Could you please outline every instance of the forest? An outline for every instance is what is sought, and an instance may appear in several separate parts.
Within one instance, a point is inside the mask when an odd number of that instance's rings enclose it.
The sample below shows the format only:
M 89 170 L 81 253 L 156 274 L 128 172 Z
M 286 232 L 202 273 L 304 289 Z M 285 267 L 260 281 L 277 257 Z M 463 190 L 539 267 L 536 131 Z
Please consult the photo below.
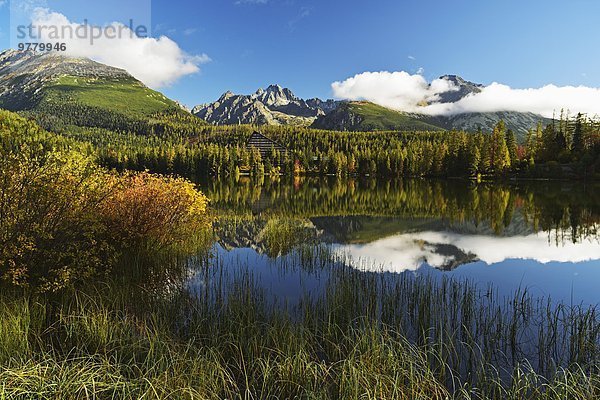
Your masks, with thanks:
M 501 120 L 491 132 L 353 132 L 324 131 L 298 127 L 254 126 L 210 126 L 193 117 L 174 111 L 157 114 L 148 121 L 127 123 L 121 120 L 95 125 L 69 119 L 65 123 L 45 114 L 34 116 L 41 125 L 79 142 L 91 144 L 101 164 L 117 170 L 147 170 L 159 173 L 175 173 L 193 180 L 208 176 L 263 175 L 322 175 L 400 177 L 466 177 L 496 179 L 511 176 L 535 178 L 595 179 L 600 171 L 600 122 L 581 114 L 571 117 L 567 112 L 545 127 L 541 125 L 529 130 L 525 138 L 519 142 L 516 135 Z M 246 145 L 251 133 L 258 131 L 289 149 L 286 155 L 274 150 L 265 156 Z

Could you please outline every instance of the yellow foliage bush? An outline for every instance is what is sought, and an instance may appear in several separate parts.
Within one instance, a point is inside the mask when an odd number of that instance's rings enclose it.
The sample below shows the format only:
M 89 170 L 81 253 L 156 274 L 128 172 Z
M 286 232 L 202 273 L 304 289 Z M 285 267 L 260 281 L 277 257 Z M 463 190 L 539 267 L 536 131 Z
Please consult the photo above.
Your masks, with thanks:
M 44 292 L 54 292 L 90 278 L 107 273 L 115 264 L 121 252 L 131 247 L 147 250 L 180 249 L 192 243 L 206 224 L 207 199 L 189 182 L 179 178 L 140 173 L 113 174 L 101 168 L 79 148 L 72 148 L 72 144 L 42 130 L 33 123 L 11 113 L 0 111 L 0 278 L 18 286 L 31 287 Z
M 4 154 L 0 162 L 0 271 L 3 278 L 19 286 L 34 286 L 43 291 L 55 291 L 70 284 L 75 280 L 89 278 L 98 271 L 102 271 L 113 262 L 114 252 L 105 238 L 105 229 L 98 218 L 97 209 L 110 189 L 105 183 L 105 173 L 87 158 L 76 152 L 51 152 L 34 156 L 26 152 L 19 154 Z
M 101 208 L 102 219 L 107 227 L 109 234 L 113 240 L 126 246 L 142 245 L 156 249 L 183 245 L 190 242 L 207 224 L 206 211 L 208 200 L 191 182 L 181 178 L 151 174 L 146 172 L 137 173 L 129 172 L 124 174 L 111 176 L 109 186 L 113 188 L 110 194 L 103 202 Z

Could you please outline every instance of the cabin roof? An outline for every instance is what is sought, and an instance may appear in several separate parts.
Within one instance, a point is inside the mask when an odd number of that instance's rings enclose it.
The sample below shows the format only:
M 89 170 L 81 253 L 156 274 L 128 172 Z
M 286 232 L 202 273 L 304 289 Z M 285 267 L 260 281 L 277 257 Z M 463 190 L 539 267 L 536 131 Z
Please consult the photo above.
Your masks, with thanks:
M 262 156 L 268 155 L 271 151 L 273 149 L 280 152 L 287 153 L 288 151 L 286 147 L 275 141 L 267 137 L 261 133 L 255 130 L 251 136 L 248 141 L 248 146 L 253 147 L 258 149 Z

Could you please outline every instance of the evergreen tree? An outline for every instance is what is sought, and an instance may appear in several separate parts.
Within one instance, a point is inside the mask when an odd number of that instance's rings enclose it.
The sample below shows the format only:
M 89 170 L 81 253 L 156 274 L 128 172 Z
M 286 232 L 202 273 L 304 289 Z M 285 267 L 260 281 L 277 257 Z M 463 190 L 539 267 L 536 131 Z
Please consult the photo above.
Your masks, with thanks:
M 580 113 L 578 113 L 575 123 L 575 127 L 573 133 L 572 153 L 579 155 L 584 149 L 583 138 L 583 115 Z
M 511 165 L 511 160 L 505 137 L 506 133 L 505 132 L 506 129 L 504 121 L 500 120 L 496 125 L 492 133 L 490 141 L 490 167 L 493 173 L 504 173 Z
M 516 165 L 518 161 L 517 150 L 517 145 L 515 136 L 514 132 L 510 129 L 507 129 L 505 137 L 506 143 L 510 157 L 511 165 L 514 166 Z

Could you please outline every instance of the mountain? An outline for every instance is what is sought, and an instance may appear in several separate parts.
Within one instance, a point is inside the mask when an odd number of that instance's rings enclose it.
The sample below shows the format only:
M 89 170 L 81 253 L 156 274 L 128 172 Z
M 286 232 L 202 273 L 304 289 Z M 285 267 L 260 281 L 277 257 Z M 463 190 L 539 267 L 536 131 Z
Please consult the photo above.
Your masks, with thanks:
M 375 131 L 392 130 L 415 131 L 427 131 L 444 130 L 445 128 L 437 125 L 426 117 L 417 114 L 413 114 L 395 111 L 369 102 L 343 102 L 335 110 L 318 118 L 311 126 L 312 128 L 328 130 L 347 131 Z
M 465 80 L 459 76 L 455 75 L 445 75 L 438 78 L 449 81 L 456 89 L 456 90 L 445 92 L 439 95 L 439 99 L 437 101 L 440 103 L 453 103 L 458 101 L 470 95 L 480 93 L 485 86 L 481 84 L 478 84 L 471 82 Z
M 551 120 L 542 116 L 529 112 L 497 111 L 498 112 L 474 113 L 467 113 L 454 115 L 446 117 L 438 117 L 437 123 L 449 129 L 463 130 L 468 131 L 476 131 L 480 129 L 484 131 L 490 131 L 501 119 L 505 122 L 508 129 L 511 129 L 519 135 L 522 136 L 526 134 L 527 130 L 537 125 L 538 121 L 544 124 L 550 123 Z M 474 95 L 480 93 L 486 86 L 467 81 L 456 75 L 446 75 L 439 78 L 450 81 L 457 90 L 447 92 L 440 94 L 437 102 L 442 103 L 454 103 L 470 95 Z
M 489 133 L 501 119 L 506 123 L 507 128 L 513 130 L 519 139 L 523 139 L 529 129 L 536 126 L 539 121 L 546 125 L 552 121 L 534 113 L 506 112 L 470 113 L 447 116 L 430 116 L 422 114 L 401 112 L 380 106 L 373 103 L 363 101 L 341 103 L 338 108 L 326 115 L 317 118 L 311 127 L 317 129 L 344 131 L 388 131 L 392 130 L 409 131 L 463 130 L 470 132 L 481 130 Z
M 13 111 L 31 111 L 39 119 L 41 115 L 53 125 L 52 117 L 66 124 L 103 127 L 114 130 L 131 130 L 143 132 L 150 116 L 172 110 L 176 113 L 191 117 L 184 107 L 160 93 L 149 88 L 122 69 L 112 67 L 84 58 L 76 58 L 54 53 L 6 50 L 0 53 L 0 107 Z M 481 129 L 489 132 L 501 118 L 521 139 L 528 129 L 540 122 L 545 123 L 551 121 L 536 114 L 513 112 L 472 113 L 449 116 L 430 116 L 393 110 L 371 103 L 298 98 L 291 90 L 277 85 L 272 85 L 249 95 L 237 95 L 227 91 L 216 102 L 195 107 L 191 112 L 202 120 L 219 125 L 230 124 L 285 125 L 311 126 L 315 128 L 346 131 L 393 130 L 447 130 L 452 129 L 474 131 Z M 485 86 L 467 81 L 456 75 L 447 75 L 442 77 L 452 83 L 455 89 L 441 94 L 433 101 L 441 103 L 451 103 L 480 92 Z
M 177 104 L 160 93 L 150 89 L 122 69 L 112 67 L 84 58 L 75 58 L 55 53 L 37 53 L 29 51 L 6 50 L 0 53 L 0 107 L 13 111 L 35 111 L 55 114 L 70 108 L 79 112 L 85 111 L 94 114 L 101 113 L 115 113 L 125 117 L 138 118 L 169 109 L 180 109 Z
M 531 113 L 504 111 L 480 113 L 468 113 L 451 116 L 444 118 L 449 129 L 461 130 L 473 132 L 480 130 L 490 132 L 497 123 L 502 119 L 506 124 L 507 128 L 513 130 L 517 136 L 521 139 L 525 137 L 529 129 L 536 127 L 539 121 L 544 125 L 550 124 L 551 120 L 540 115 Z
M 507 128 L 515 132 L 518 138 L 523 139 L 529 129 L 536 126 L 538 122 L 546 124 L 552 121 L 537 114 L 520 112 L 504 111 L 481 113 L 468 113 L 446 116 L 433 116 L 416 113 L 409 113 L 390 109 L 367 102 L 350 102 L 341 104 L 334 112 L 318 117 L 312 125 L 313 128 L 333 130 L 352 131 L 393 130 L 462 130 L 474 132 L 480 130 L 489 132 L 501 120 L 505 121 Z M 485 86 L 467 81 L 457 75 L 446 75 L 439 78 L 450 81 L 455 89 L 441 94 L 434 100 L 427 104 L 440 103 L 454 103 L 468 96 L 480 93 Z
M 216 102 L 197 106 L 192 110 L 193 114 L 214 125 L 239 124 L 278 125 L 309 125 L 319 117 L 337 108 L 339 102 L 331 100 L 324 101 L 316 98 L 307 100 L 300 99 L 290 90 L 277 85 L 272 85 L 265 89 L 259 89 L 252 95 L 236 95 L 229 91 L 223 94 Z
M 313 99 L 307 100 L 300 99 L 290 90 L 277 85 L 272 85 L 265 89 L 260 89 L 252 95 L 238 95 L 231 92 L 224 93 L 216 102 L 197 106 L 192 111 L 195 115 L 212 124 L 301 125 L 319 129 L 346 131 L 409 130 L 442 130 L 491 131 L 498 121 L 504 120 L 508 128 L 513 130 L 520 139 L 524 137 L 528 129 L 536 126 L 538 122 L 547 123 L 551 121 L 537 114 L 505 111 L 484 113 L 468 113 L 449 116 L 433 116 L 411 112 L 405 112 L 391 109 L 365 101 L 341 101 Z M 480 93 L 486 86 L 468 81 L 456 75 L 446 75 L 439 78 L 449 81 L 455 89 L 440 94 L 427 104 L 440 103 L 454 103 L 468 96 Z

